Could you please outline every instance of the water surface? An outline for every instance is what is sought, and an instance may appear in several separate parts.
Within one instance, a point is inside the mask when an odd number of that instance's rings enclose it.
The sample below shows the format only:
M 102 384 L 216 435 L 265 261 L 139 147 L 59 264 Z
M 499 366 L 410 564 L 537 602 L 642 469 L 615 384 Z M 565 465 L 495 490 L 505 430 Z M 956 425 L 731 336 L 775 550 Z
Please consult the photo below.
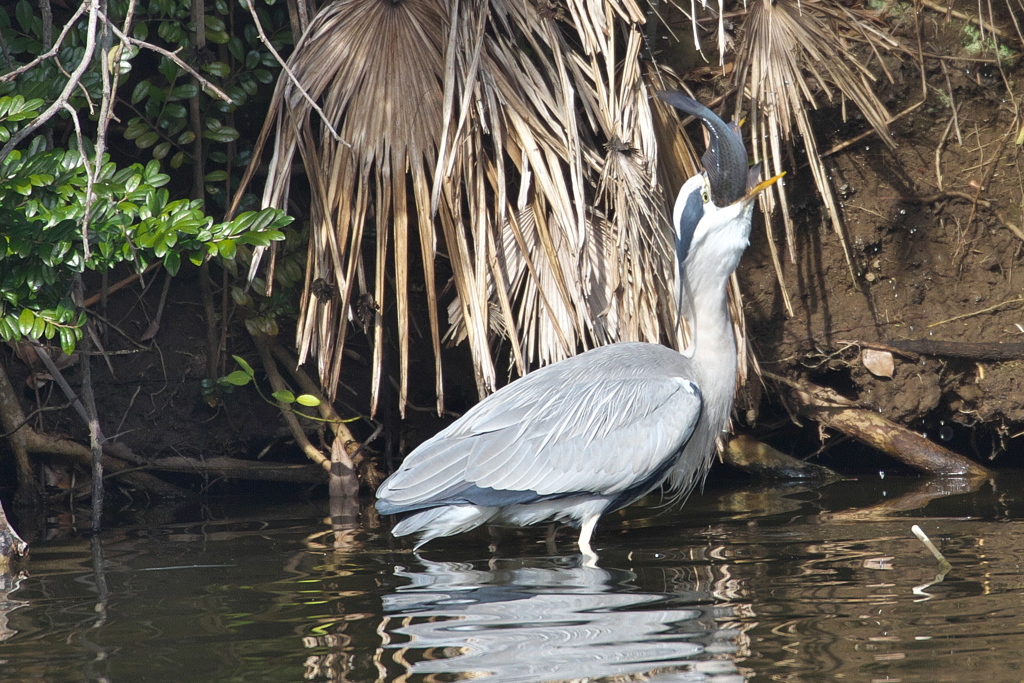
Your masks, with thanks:
M 336 532 L 329 529 L 327 505 L 186 507 L 149 513 L 151 521 L 107 531 L 97 538 L 67 537 L 35 542 L 23 575 L 0 585 L 0 681 L 491 681 L 504 683 L 577 680 L 735 683 L 741 681 L 1024 681 L 1024 481 L 1004 475 L 972 494 L 959 485 L 911 479 L 844 481 L 823 488 L 716 485 L 678 510 L 665 510 L 656 499 L 601 520 L 594 545 L 601 558 L 597 568 L 583 567 L 573 549 L 571 530 L 561 531 L 553 554 L 540 530 L 491 536 L 486 531 L 433 542 L 418 556 L 386 533 L 386 524 Z M 937 561 L 909 529 L 917 523 L 935 542 L 953 567 L 942 577 Z

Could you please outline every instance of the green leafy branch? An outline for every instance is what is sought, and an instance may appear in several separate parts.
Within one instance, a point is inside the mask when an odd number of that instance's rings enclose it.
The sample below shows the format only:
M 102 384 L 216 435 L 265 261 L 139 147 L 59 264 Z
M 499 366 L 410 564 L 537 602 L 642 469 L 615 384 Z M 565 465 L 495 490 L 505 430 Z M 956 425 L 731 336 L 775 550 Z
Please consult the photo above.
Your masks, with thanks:
M 236 258 L 240 246 L 257 247 L 285 238 L 282 229 L 293 220 L 278 209 L 244 212 L 230 221 L 218 223 L 204 213 L 201 200 L 172 200 L 164 186 L 170 181 L 156 160 L 120 169 L 106 157 L 94 176 L 92 201 L 87 197 L 88 165 L 78 150 L 47 149 L 44 137 L 36 137 L 25 150 L 15 150 L 0 163 L 0 223 L 6 227 L 0 237 L 0 337 L 9 342 L 25 336 L 51 338 L 59 335 L 62 347 L 69 354 L 81 337 L 80 327 L 84 322 L 70 298 L 70 280 L 76 272 L 105 270 L 129 260 L 141 271 L 154 261 L 160 261 L 172 276 L 178 272 L 183 255 L 196 265 L 214 256 L 228 262 Z M 40 100 L 29 101 L 16 97 L 0 97 L 0 129 L 9 131 L 21 120 L 29 120 L 42 104 Z M 88 215 L 84 239 L 80 225 Z
M 289 405 L 296 404 L 308 407 L 318 407 L 321 403 L 320 399 L 310 394 L 304 394 L 296 395 L 288 390 L 281 390 L 273 392 L 269 397 L 261 390 L 255 378 L 255 372 L 248 362 L 239 356 L 233 355 L 234 360 L 238 363 L 240 369 L 234 371 L 228 375 L 217 380 L 215 384 L 222 388 L 238 387 L 252 385 L 263 400 L 269 404 L 280 408 L 282 404 Z M 357 421 L 360 417 L 338 420 L 329 420 L 314 416 L 291 408 L 294 413 L 311 420 L 328 423 L 337 422 L 347 423 Z M 209 397 L 212 391 L 204 391 Z M 205 390 L 209 387 L 203 386 Z

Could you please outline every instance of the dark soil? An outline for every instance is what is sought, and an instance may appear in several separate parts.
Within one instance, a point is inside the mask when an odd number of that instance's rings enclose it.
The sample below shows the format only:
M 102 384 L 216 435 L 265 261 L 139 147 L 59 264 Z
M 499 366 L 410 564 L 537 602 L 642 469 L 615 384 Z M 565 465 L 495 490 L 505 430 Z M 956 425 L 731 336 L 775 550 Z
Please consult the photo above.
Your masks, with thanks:
M 104 348 L 113 355 L 93 359 L 92 370 L 102 428 L 106 436 L 122 442 L 147 459 L 175 455 L 198 457 L 255 453 L 286 432 L 276 408 L 263 402 L 251 387 L 236 388 L 230 395 L 220 395 L 212 406 L 203 396 L 201 382 L 206 376 L 207 358 L 205 321 L 199 297 L 198 271 L 185 266 L 171 284 L 157 334 L 151 342 L 137 343 L 155 318 L 165 274 L 147 276 L 145 290 L 139 283 L 110 295 L 100 330 Z M 81 419 L 71 410 L 42 414 L 37 429 L 88 441 Z M 5 360 L 14 385 L 23 389 L 27 405 L 35 403 L 37 397 L 29 378 L 29 368 L 7 353 Z M 228 326 L 227 348 L 258 366 L 247 335 L 238 323 Z M 57 385 L 44 381 L 38 388 L 40 402 L 52 406 L 67 402 Z M 65 371 L 68 381 L 79 391 L 81 369 L 78 363 Z M 229 357 L 223 375 L 237 367 Z M 45 373 L 45 369 L 38 365 L 34 370 Z
M 1005 82 L 996 64 L 976 62 L 962 50 L 963 25 L 925 14 L 925 52 L 958 55 L 964 59 L 947 60 L 945 74 L 937 60 L 926 60 L 929 97 L 922 105 L 890 126 L 896 149 L 890 149 L 873 134 L 826 159 L 841 204 L 852 265 L 847 264 L 841 240 L 823 214 L 809 171 L 788 174 L 792 196 L 805 198 L 797 203 L 798 228 L 795 263 L 784 260 L 784 280 L 796 314 L 786 317 L 763 231 L 756 236 L 740 270 L 751 342 L 764 369 L 780 374 L 803 374 L 829 385 L 895 421 L 949 441 L 954 426 L 976 427 L 988 434 L 987 447 L 970 454 L 987 460 L 1008 451 L 995 464 L 1021 464 L 1024 452 L 1024 360 L 992 362 L 911 354 L 897 355 L 892 379 L 872 375 L 859 359 L 864 343 L 925 339 L 972 343 L 1024 342 L 1024 242 L 1012 227 L 1022 225 L 1021 147 L 1015 142 L 1019 126 L 1010 94 L 1024 91 L 1024 72 L 1005 64 Z M 888 62 L 897 83 L 881 83 L 878 90 L 892 113 L 900 112 L 921 100 L 920 70 L 911 59 Z M 867 129 L 854 118 L 845 124 L 835 110 L 818 113 L 819 147 L 825 150 Z M 944 135 L 953 113 L 950 104 L 957 106 L 960 140 L 955 125 Z

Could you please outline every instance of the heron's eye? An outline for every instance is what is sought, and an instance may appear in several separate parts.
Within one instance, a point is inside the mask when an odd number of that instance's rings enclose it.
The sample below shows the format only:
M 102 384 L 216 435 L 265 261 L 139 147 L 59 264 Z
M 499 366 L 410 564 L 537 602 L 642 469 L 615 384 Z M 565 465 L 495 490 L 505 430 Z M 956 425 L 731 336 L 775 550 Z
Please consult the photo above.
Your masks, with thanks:
M 710 197 L 708 188 L 704 187 L 701 191 L 702 202 L 706 204 L 706 203 L 710 202 Z

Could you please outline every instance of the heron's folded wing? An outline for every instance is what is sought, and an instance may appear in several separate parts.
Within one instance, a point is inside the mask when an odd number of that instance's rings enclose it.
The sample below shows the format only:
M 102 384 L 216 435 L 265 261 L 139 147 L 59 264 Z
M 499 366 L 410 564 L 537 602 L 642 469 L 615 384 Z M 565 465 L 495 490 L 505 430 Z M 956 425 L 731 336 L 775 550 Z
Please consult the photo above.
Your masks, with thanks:
M 691 435 L 701 412 L 700 392 L 693 383 L 678 377 L 577 377 L 572 380 L 552 372 L 548 378 L 529 376 L 484 400 L 461 419 L 411 453 L 401 469 L 382 486 L 377 496 L 392 507 L 420 507 L 447 502 L 477 502 L 466 497 L 482 490 L 490 491 L 489 501 L 524 502 L 533 498 L 578 493 L 612 495 L 626 490 L 662 470 L 668 461 L 676 457 Z M 492 493 L 505 491 L 508 495 L 496 496 Z

